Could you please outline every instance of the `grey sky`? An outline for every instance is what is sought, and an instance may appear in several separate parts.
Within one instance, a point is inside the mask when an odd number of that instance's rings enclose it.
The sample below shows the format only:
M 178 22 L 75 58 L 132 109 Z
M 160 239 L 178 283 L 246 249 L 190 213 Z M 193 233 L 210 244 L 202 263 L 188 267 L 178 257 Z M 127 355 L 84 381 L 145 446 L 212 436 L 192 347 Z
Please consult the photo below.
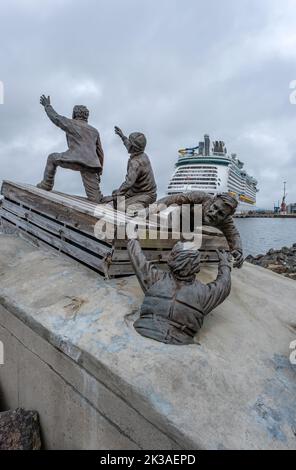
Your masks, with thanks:
M 282 181 L 288 181 L 288 201 L 296 202 L 295 180 L 296 176 L 296 106 L 289 103 L 289 83 L 296 78 L 296 2 L 287 0 L 86 0 L 10 0 L 1 2 L 0 11 L 1 25 L 0 32 L 1 48 L 0 77 L 5 87 L 5 102 L 0 107 L 0 179 L 10 179 L 36 184 L 41 178 L 47 155 L 54 151 L 63 151 L 66 147 L 64 134 L 50 123 L 39 103 L 39 96 L 43 93 L 51 95 L 53 105 L 60 114 L 71 115 L 73 104 L 86 104 L 91 111 L 90 122 L 100 130 L 106 158 L 102 187 L 105 194 L 118 187 L 125 175 L 127 156 L 119 138 L 114 135 L 113 127 L 118 124 L 127 133 L 138 130 L 145 132 L 148 139 L 147 151 L 154 167 L 160 195 L 164 193 L 176 160 L 178 148 L 195 145 L 206 131 L 214 139 L 225 140 L 228 150 L 237 153 L 245 163 L 247 171 L 259 180 L 258 207 L 272 206 L 282 196 Z M 83 192 L 79 174 L 60 169 L 57 179 L 57 189 L 78 193 Z

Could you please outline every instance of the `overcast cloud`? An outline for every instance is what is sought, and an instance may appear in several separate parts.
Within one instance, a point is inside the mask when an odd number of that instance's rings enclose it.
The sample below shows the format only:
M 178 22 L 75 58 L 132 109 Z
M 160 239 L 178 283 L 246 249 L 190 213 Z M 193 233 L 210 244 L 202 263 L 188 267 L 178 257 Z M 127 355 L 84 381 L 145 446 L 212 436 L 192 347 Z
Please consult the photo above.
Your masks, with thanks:
M 225 140 L 229 152 L 236 152 L 245 163 L 247 171 L 259 180 L 258 207 L 270 207 L 282 196 L 282 181 L 288 181 L 288 202 L 296 202 L 295 180 L 296 176 L 296 106 L 289 103 L 289 83 L 296 78 L 296 2 L 287 0 L 93 0 L 1 0 L 0 13 L 1 23 L 0 30 L 1 48 L 0 77 L 5 87 L 5 102 L 0 107 L 0 178 L 36 184 L 40 181 L 48 153 L 66 150 L 65 135 L 49 121 L 39 103 L 39 94 L 51 95 L 53 105 L 59 113 L 70 116 L 74 104 L 86 104 L 90 110 L 90 123 L 99 129 L 106 157 L 102 185 L 104 195 L 119 186 L 125 175 L 127 155 L 119 138 L 113 134 L 114 125 L 119 125 L 126 133 L 139 130 L 147 135 L 148 142 L 147 151 L 154 167 L 160 195 L 164 194 L 180 147 L 195 145 L 205 132 L 209 133 L 212 139 Z M 56 189 L 79 194 L 83 191 L 79 173 L 59 169 Z

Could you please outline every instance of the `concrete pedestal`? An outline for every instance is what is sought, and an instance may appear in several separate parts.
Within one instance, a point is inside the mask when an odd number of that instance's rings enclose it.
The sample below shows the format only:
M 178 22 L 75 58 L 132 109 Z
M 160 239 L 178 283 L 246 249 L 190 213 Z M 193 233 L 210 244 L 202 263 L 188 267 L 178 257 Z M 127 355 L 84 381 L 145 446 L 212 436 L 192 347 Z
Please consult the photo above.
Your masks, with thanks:
M 296 282 L 246 263 L 242 270 L 233 270 L 233 289 L 227 301 L 208 316 L 195 344 L 188 346 L 168 346 L 139 336 L 132 328 L 143 296 L 135 278 L 105 281 L 97 274 L 62 255 L 34 247 L 16 236 L 1 234 L 0 239 L 0 339 L 4 345 L 4 365 L 0 365 L 1 410 L 19 406 L 38 410 L 46 449 L 296 449 L 296 367 L 289 362 L 289 345 L 296 337 Z M 209 281 L 215 274 L 208 268 L 200 274 L 202 280 Z

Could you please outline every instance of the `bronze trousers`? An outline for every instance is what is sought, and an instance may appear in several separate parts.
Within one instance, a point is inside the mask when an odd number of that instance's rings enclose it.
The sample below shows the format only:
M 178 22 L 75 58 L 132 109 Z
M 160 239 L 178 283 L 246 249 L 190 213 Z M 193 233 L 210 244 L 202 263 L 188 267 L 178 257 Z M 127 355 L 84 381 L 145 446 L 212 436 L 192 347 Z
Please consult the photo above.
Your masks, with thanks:
M 76 171 L 80 171 L 83 183 L 87 197 L 90 201 L 96 202 L 100 202 L 103 196 L 100 189 L 100 176 L 96 169 L 88 168 L 78 163 L 69 162 L 61 156 L 64 154 L 54 153 L 48 157 L 43 179 L 42 185 L 48 190 L 52 190 L 54 185 L 55 175 L 58 167 L 70 169 Z

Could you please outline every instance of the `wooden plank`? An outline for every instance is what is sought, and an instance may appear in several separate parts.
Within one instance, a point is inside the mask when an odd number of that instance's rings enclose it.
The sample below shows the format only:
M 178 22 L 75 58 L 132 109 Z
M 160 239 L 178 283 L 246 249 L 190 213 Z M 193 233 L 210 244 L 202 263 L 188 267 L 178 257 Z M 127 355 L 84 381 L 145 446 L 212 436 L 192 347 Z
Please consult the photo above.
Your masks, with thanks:
M 13 233 L 17 230 L 20 237 L 28 241 L 37 247 L 43 247 L 47 250 L 54 250 L 55 252 L 59 252 L 62 256 L 69 257 L 69 255 L 58 250 L 54 248 L 54 247 L 30 234 L 30 233 L 22 230 L 18 230 L 15 225 L 3 219 L 2 220 L 3 226 L 6 233 Z M 133 267 L 131 265 L 122 267 L 115 266 L 111 274 L 109 271 L 109 275 L 113 277 L 118 277 L 123 276 L 130 275 L 134 274 Z M 97 272 L 102 275 L 105 275 L 101 271 L 95 268 L 91 268 Z M 75 258 L 77 262 L 81 261 Z
M 148 250 L 142 249 L 148 261 L 155 260 L 162 262 L 166 262 L 171 252 L 170 249 L 166 251 L 162 250 L 158 251 L 154 250 Z M 213 250 L 200 250 L 201 254 L 201 262 L 205 262 L 208 256 L 208 262 L 214 261 L 217 262 L 218 260 L 215 249 Z M 112 257 L 112 261 L 129 261 L 129 256 L 127 250 L 115 250 Z
M 111 252 L 111 247 L 108 247 L 101 245 L 100 240 L 95 239 L 91 239 L 82 234 L 75 232 L 61 224 L 43 217 L 19 205 L 4 199 L 3 204 L 3 209 L 18 216 L 22 219 L 32 223 L 47 231 L 48 231 L 59 237 L 63 236 L 67 240 L 74 242 L 91 251 L 97 256 L 104 257 Z M 126 242 L 125 245 L 125 249 L 115 250 L 112 258 L 112 262 L 125 261 L 130 262 L 128 253 L 126 247 Z M 170 249 L 166 254 L 162 251 L 152 250 L 146 250 L 145 253 L 148 259 L 161 259 L 159 260 L 166 259 L 170 252 Z
M 5 198 L 27 207 L 41 214 L 43 214 L 55 220 L 63 223 L 70 227 L 77 229 L 91 236 L 95 237 L 95 226 L 101 216 L 109 217 L 112 221 L 113 209 L 102 206 L 102 210 L 96 209 L 96 214 L 93 209 L 98 207 L 98 205 L 88 202 L 89 207 L 87 209 L 77 200 L 71 200 L 66 197 L 58 195 L 53 192 L 47 192 L 31 186 L 12 183 L 4 181 L 2 187 L 2 193 Z M 114 240 L 102 240 L 102 243 L 111 246 Z M 115 214 L 122 220 L 124 220 L 124 215 Z
M 37 242 L 40 240 L 54 248 L 99 271 L 102 275 L 106 276 L 107 272 L 107 266 L 103 259 L 89 253 L 57 237 L 50 233 L 45 232 L 42 228 L 37 227 L 31 224 L 30 221 L 20 218 L 16 215 L 3 209 L 0 209 L 0 216 L 4 224 L 10 223 L 14 227 L 20 229 L 21 233 L 25 232 L 31 235 Z M 118 276 L 134 274 L 132 266 L 129 260 L 126 262 L 112 262 L 109 268 L 109 275 Z
M 2 207 L 5 210 L 16 215 L 21 218 L 36 225 L 45 230 L 50 232 L 59 237 L 63 237 L 67 240 L 69 240 L 91 251 L 97 256 L 104 257 L 111 253 L 113 247 L 103 245 L 100 240 L 94 238 L 90 238 L 81 233 L 74 231 L 55 221 L 44 217 L 21 206 L 8 200 L 4 199 Z M 111 261 L 129 261 L 129 256 L 126 247 L 126 241 L 125 243 L 125 248 L 120 250 L 115 250 Z M 148 259 L 156 259 L 161 253 L 156 251 L 152 251 L 148 253 Z
M 15 186 L 5 181 L 2 186 L 2 193 L 4 197 L 35 210 L 67 225 L 93 236 L 94 234 L 94 227 L 98 220 L 92 215 L 77 211 L 60 201 L 54 201 L 48 198 L 38 196 L 30 191 Z
M 61 242 L 68 243 L 72 248 L 74 243 L 80 247 L 81 251 L 95 257 L 102 259 L 112 250 L 112 270 L 124 275 L 126 271 L 130 272 L 130 262 L 127 250 L 127 240 L 100 240 L 95 237 L 94 230 L 95 225 L 103 215 L 112 219 L 114 212 L 112 207 L 101 206 L 91 202 L 84 198 L 60 193 L 44 191 L 29 185 L 18 184 L 5 181 L 2 187 L 2 193 L 4 194 L 3 209 L 19 217 L 22 221 L 30 224 L 31 228 L 35 226 L 45 233 L 49 232 L 55 237 L 55 242 L 62 238 Z M 158 239 L 144 239 L 139 241 L 148 260 L 163 262 L 167 260 L 173 246 L 179 240 L 175 239 L 161 240 L 159 237 L 159 226 L 156 231 Z M 201 249 L 202 262 L 208 257 L 208 262 L 217 262 L 217 256 L 214 250 L 219 248 L 228 249 L 228 245 L 224 236 L 219 230 L 207 226 L 203 229 L 203 239 Z M 116 212 L 116 217 L 122 222 L 133 222 L 132 217 L 127 217 L 122 213 Z
M 7 198 L 12 199 L 12 195 L 15 197 L 14 201 L 24 204 L 24 200 L 19 198 L 19 194 L 26 193 L 26 198 L 33 202 L 33 208 L 37 210 L 39 209 L 34 204 L 40 202 L 40 200 L 45 200 L 49 204 L 60 204 L 66 207 L 75 213 L 87 215 L 93 217 L 93 225 L 103 216 L 108 216 L 112 217 L 114 210 L 107 205 L 101 204 L 97 204 L 87 200 L 84 200 L 80 197 L 67 195 L 63 193 L 59 193 L 54 191 L 45 191 L 31 185 L 15 183 L 3 181 L 1 193 Z M 123 213 L 118 212 L 116 215 L 123 223 L 127 218 Z
M 160 251 L 156 250 L 143 250 L 144 253 L 146 257 L 149 261 L 153 259 L 153 260 L 158 259 L 162 260 L 166 260 L 169 255 L 171 251 L 171 250 L 164 251 L 164 250 Z M 113 261 L 129 261 L 129 257 L 127 249 L 115 249 L 113 253 L 112 260 Z
M 175 244 L 179 240 L 175 239 L 174 240 L 170 239 L 165 240 L 155 239 L 150 239 L 146 238 L 140 240 L 143 250 L 151 250 L 149 249 L 157 250 L 155 249 L 162 250 L 171 250 Z M 228 243 L 224 237 L 212 237 L 207 235 L 203 235 L 202 240 L 201 250 L 222 249 L 229 250 Z M 114 248 L 123 248 L 127 245 L 127 240 L 114 240 Z
M 5 180 L 2 185 L 2 189 L 1 192 L 4 196 L 9 198 L 10 191 L 13 190 L 13 194 L 17 195 L 19 192 L 22 193 L 24 192 L 31 195 L 32 200 L 36 201 L 44 199 L 49 202 L 57 203 L 67 205 L 68 208 L 75 210 L 80 206 L 80 210 L 86 214 L 93 216 L 94 211 L 93 207 L 88 207 L 76 200 L 70 200 L 64 195 L 62 193 L 58 194 L 53 191 L 47 191 L 43 190 L 31 185 L 11 182 Z
M 54 219 L 88 234 L 94 236 L 95 225 L 101 216 L 109 217 L 112 221 L 114 214 L 113 209 L 104 205 L 100 210 L 100 205 L 87 201 L 77 201 L 77 196 L 64 195 L 61 193 L 47 192 L 29 185 L 22 185 L 4 181 L 2 188 L 2 192 L 4 196 L 50 217 Z M 208 249 L 214 247 L 227 249 L 228 245 L 224 237 L 221 232 L 214 228 L 205 226 L 203 229 L 203 242 L 202 249 Z M 158 239 L 147 238 L 141 242 L 144 249 L 171 249 L 177 240 L 175 239 L 161 240 L 158 236 L 159 228 L 156 230 Z M 133 223 L 133 219 L 117 212 L 116 217 L 123 223 L 124 221 Z M 126 246 L 127 240 L 116 240 L 114 246 L 119 248 Z M 102 240 L 108 245 L 112 245 L 112 240 Z M 218 245 L 215 240 L 219 238 Z M 210 233 L 209 237 L 205 236 Z
M 64 237 L 88 249 L 99 256 L 103 257 L 110 253 L 111 248 L 107 248 L 101 244 L 100 240 L 94 239 L 90 239 L 82 234 L 74 232 L 53 221 L 49 221 L 49 220 L 32 212 L 28 211 L 24 208 L 8 201 L 4 201 L 3 208 L 9 210 L 23 218 L 29 220 L 42 228 L 51 232 L 58 236 L 64 235 Z M 145 244 L 146 240 L 140 240 L 144 253 L 148 260 L 158 260 L 162 261 L 167 259 L 171 251 L 171 247 L 166 246 L 166 248 L 158 249 L 146 249 Z M 121 249 L 115 248 L 114 253 L 112 257 L 112 261 L 129 261 L 129 256 L 126 249 L 127 241 L 122 241 L 123 245 Z M 217 245 L 210 239 L 208 244 L 204 242 L 201 251 L 221 248 L 221 244 Z M 173 246 L 175 242 L 171 244 Z
M 4 199 L 2 208 L 12 213 L 23 219 L 28 221 L 50 232 L 59 237 L 61 237 L 71 241 L 91 251 L 96 255 L 102 258 L 111 253 L 111 247 L 108 247 L 100 243 L 97 239 L 88 237 L 76 231 L 71 230 L 65 226 L 26 209 L 25 208 Z
M 94 269 L 103 275 L 106 275 L 105 265 L 97 258 L 92 257 L 82 252 L 77 248 L 70 245 L 45 233 L 41 230 L 37 230 L 27 222 L 22 220 L 18 220 L 15 215 L 11 214 L 1 209 L 0 212 L 1 222 L 5 231 L 9 231 L 11 233 L 18 229 L 21 236 L 32 242 L 37 246 L 45 246 L 47 249 L 50 248 L 60 251 L 66 255 L 68 255 Z M 134 271 L 130 263 L 127 251 L 125 250 L 128 259 L 124 262 L 112 262 L 109 267 L 108 272 L 111 277 L 116 276 L 124 276 L 134 274 Z M 158 258 L 153 256 L 151 251 L 147 257 L 160 267 L 167 265 L 164 262 L 171 252 L 169 250 L 163 258 L 161 263 Z M 202 262 L 204 262 L 204 257 L 209 256 L 208 262 L 213 263 L 217 263 L 217 257 L 215 252 L 206 252 L 202 254 Z M 10 217 L 10 221 L 6 220 Z
M 2 208 L 0 212 L 1 217 L 8 221 L 12 223 L 23 230 L 28 232 L 52 246 L 73 257 L 89 265 L 103 273 L 105 272 L 105 264 L 102 258 L 93 255 L 67 242 L 60 239 L 51 234 L 46 232 L 38 227 L 36 227 L 29 222 L 19 218 L 15 215 L 7 211 L 3 211 Z

